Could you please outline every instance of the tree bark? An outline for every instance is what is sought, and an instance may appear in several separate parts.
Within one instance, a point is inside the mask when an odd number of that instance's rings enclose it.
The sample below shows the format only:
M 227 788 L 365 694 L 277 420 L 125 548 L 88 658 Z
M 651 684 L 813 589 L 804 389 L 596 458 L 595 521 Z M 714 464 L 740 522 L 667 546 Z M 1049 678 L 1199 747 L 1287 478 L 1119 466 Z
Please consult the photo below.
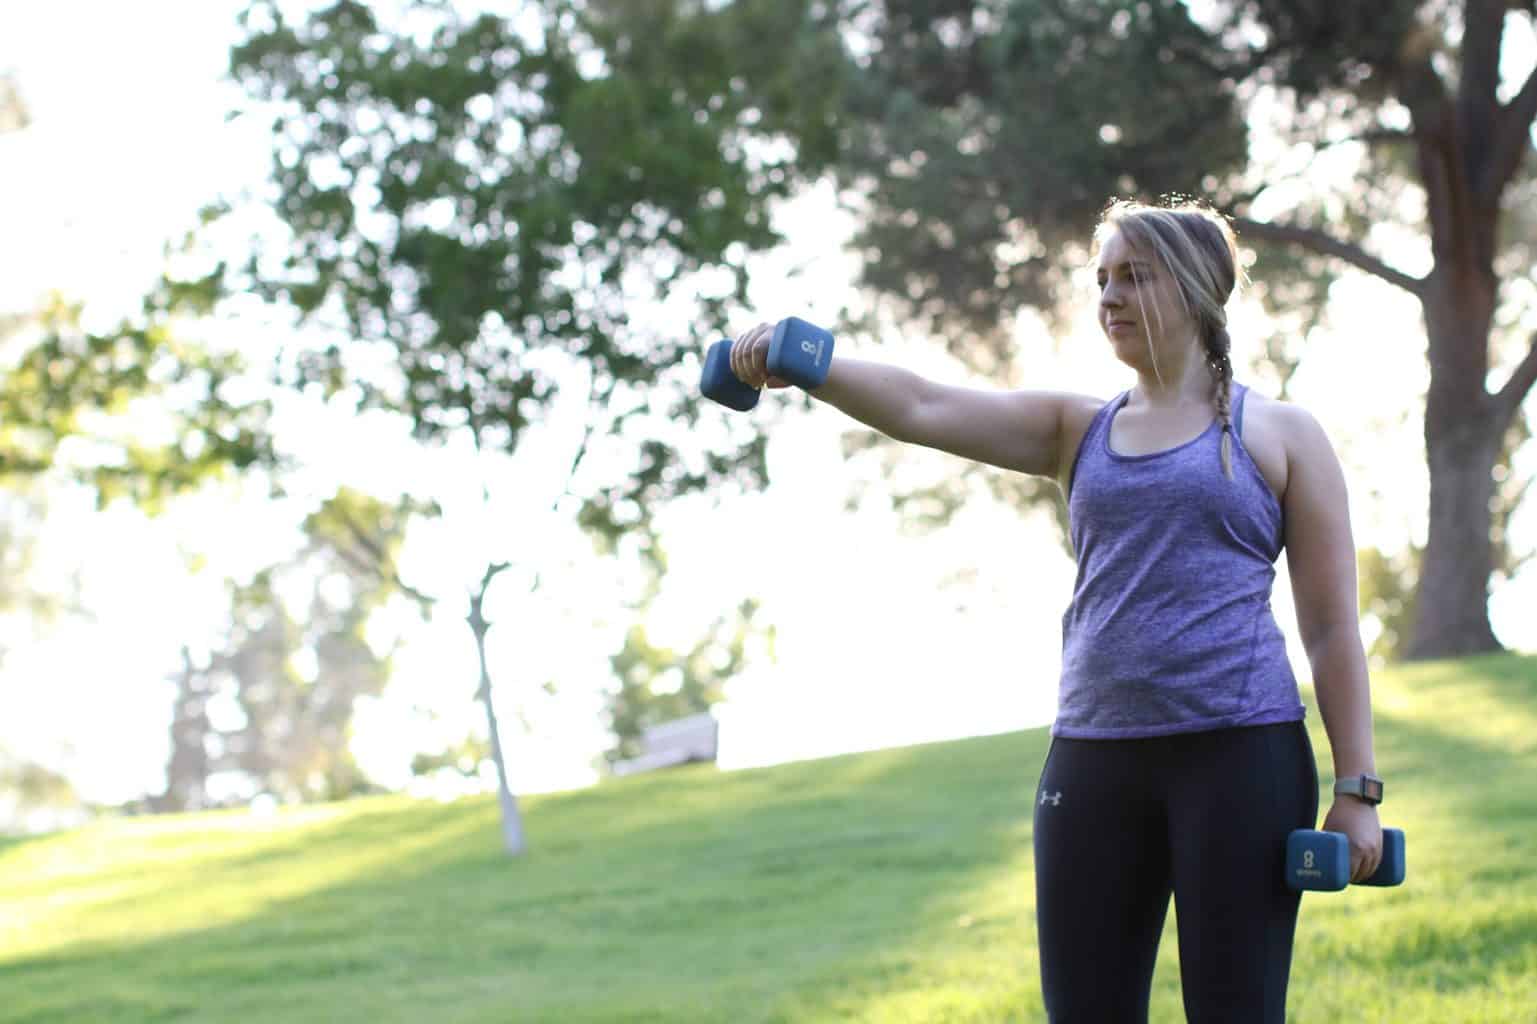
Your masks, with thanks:
M 1424 427 L 1430 486 L 1428 534 L 1415 599 L 1415 627 L 1405 655 L 1413 661 L 1502 650 L 1488 617 L 1489 582 L 1493 569 L 1492 519 L 1493 471 L 1508 418 L 1486 388 L 1488 341 L 1494 306 L 1493 275 L 1463 264 L 1449 272 L 1439 267 L 1424 298 L 1431 376 Z
M 1454 431 L 1433 432 L 1427 425 L 1426 439 L 1430 477 L 1430 509 L 1427 541 L 1416 591 L 1415 627 L 1406 655 L 1410 660 L 1450 657 L 1504 649 L 1493 633 L 1488 614 L 1489 581 L 1493 569 L 1490 502 L 1493 495 L 1492 471 L 1498 452 L 1498 440 L 1483 423 L 1469 423 Z

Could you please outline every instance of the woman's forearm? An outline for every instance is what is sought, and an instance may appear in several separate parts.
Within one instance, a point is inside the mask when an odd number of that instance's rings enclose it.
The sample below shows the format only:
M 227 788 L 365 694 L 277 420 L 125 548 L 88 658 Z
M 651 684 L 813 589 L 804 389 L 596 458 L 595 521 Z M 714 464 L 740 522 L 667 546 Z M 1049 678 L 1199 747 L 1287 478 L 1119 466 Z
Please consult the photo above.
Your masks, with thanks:
M 1359 633 L 1343 624 L 1309 645 L 1308 655 L 1313 674 L 1314 686 L 1332 754 L 1335 778 L 1348 778 L 1364 773 L 1375 773 L 1372 718 L 1368 671 Z
M 912 425 L 931 385 L 925 378 L 896 366 L 835 356 L 825 381 L 809 393 L 815 398 L 829 403 L 855 419 L 894 439 L 902 441 L 912 440 Z

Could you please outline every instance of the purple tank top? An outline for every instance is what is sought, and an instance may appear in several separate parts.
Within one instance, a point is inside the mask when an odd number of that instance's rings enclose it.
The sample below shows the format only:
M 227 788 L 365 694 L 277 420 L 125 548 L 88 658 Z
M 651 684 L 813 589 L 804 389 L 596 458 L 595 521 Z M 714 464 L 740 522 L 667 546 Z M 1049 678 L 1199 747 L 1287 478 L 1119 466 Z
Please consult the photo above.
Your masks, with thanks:
M 1283 637 L 1269 607 L 1275 563 L 1283 548 L 1282 508 L 1240 441 L 1245 387 L 1233 385 L 1232 480 L 1223 473 L 1220 454 L 1222 429 L 1216 420 L 1200 436 L 1175 448 L 1140 456 L 1117 455 L 1109 445 L 1111 421 L 1130 396 L 1125 392 L 1099 410 L 1080 444 L 1069 485 L 1070 533 L 1078 561 L 1073 598 L 1064 616 L 1062 671 L 1054 735 L 1075 738 L 1130 738 L 1301 720 L 1304 712 Z

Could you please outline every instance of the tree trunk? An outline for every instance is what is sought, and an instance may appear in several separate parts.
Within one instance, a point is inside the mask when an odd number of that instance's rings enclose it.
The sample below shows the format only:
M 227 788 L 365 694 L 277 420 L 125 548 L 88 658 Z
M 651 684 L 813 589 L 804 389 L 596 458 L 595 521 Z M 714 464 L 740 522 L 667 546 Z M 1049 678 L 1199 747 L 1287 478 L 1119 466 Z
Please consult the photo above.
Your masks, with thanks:
M 517 801 L 511 789 L 500 737 L 486 652 L 486 638 L 491 624 L 483 616 L 483 603 L 486 591 L 493 573 L 488 573 L 479 593 L 472 595 L 470 612 L 467 619 L 475 639 L 480 669 L 480 681 L 477 695 L 485 711 L 492 754 L 498 777 L 498 789 L 504 845 L 509 855 L 520 855 L 527 848 Z
M 1487 607 L 1493 548 L 1490 536 L 1493 484 L 1492 471 L 1498 452 L 1498 436 L 1490 437 L 1485 425 L 1472 422 L 1456 433 L 1432 438 L 1427 427 L 1427 446 L 1430 475 L 1430 512 L 1428 537 L 1416 593 L 1416 620 L 1412 639 L 1406 654 L 1412 660 L 1460 656 L 1503 649 L 1491 629 Z
M 1488 590 L 1493 567 L 1492 523 L 1493 471 L 1507 422 L 1486 388 L 1488 337 L 1494 305 L 1493 289 L 1468 285 L 1479 274 L 1434 274 L 1424 300 L 1431 371 L 1424 428 L 1430 483 L 1429 530 L 1416 592 L 1415 628 L 1405 656 L 1412 660 L 1450 657 L 1501 650 L 1488 617 Z

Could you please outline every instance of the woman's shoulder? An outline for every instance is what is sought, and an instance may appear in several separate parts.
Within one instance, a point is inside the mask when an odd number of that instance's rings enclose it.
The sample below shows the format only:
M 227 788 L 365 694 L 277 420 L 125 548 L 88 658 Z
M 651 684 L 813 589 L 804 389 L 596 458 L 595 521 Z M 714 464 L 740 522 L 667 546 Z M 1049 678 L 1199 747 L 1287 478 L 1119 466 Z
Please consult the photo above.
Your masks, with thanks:
M 1312 444 L 1324 431 L 1317 418 L 1302 405 L 1292 400 L 1272 396 L 1245 385 L 1242 432 L 1245 441 L 1249 442 L 1251 426 L 1261 438 L 1270 438 L 1283 444 L 1290 450 L 1295 444 Z
M 1244 447 L 1277 497 L 1281 498 L 1286 494 L 1292 466 L 1316 446 L 1323 432 L 1316 418 L 1303 406 L 1293 401 L 1272 396 L 1246 387 L 1243 402 L 1239 432 Z

